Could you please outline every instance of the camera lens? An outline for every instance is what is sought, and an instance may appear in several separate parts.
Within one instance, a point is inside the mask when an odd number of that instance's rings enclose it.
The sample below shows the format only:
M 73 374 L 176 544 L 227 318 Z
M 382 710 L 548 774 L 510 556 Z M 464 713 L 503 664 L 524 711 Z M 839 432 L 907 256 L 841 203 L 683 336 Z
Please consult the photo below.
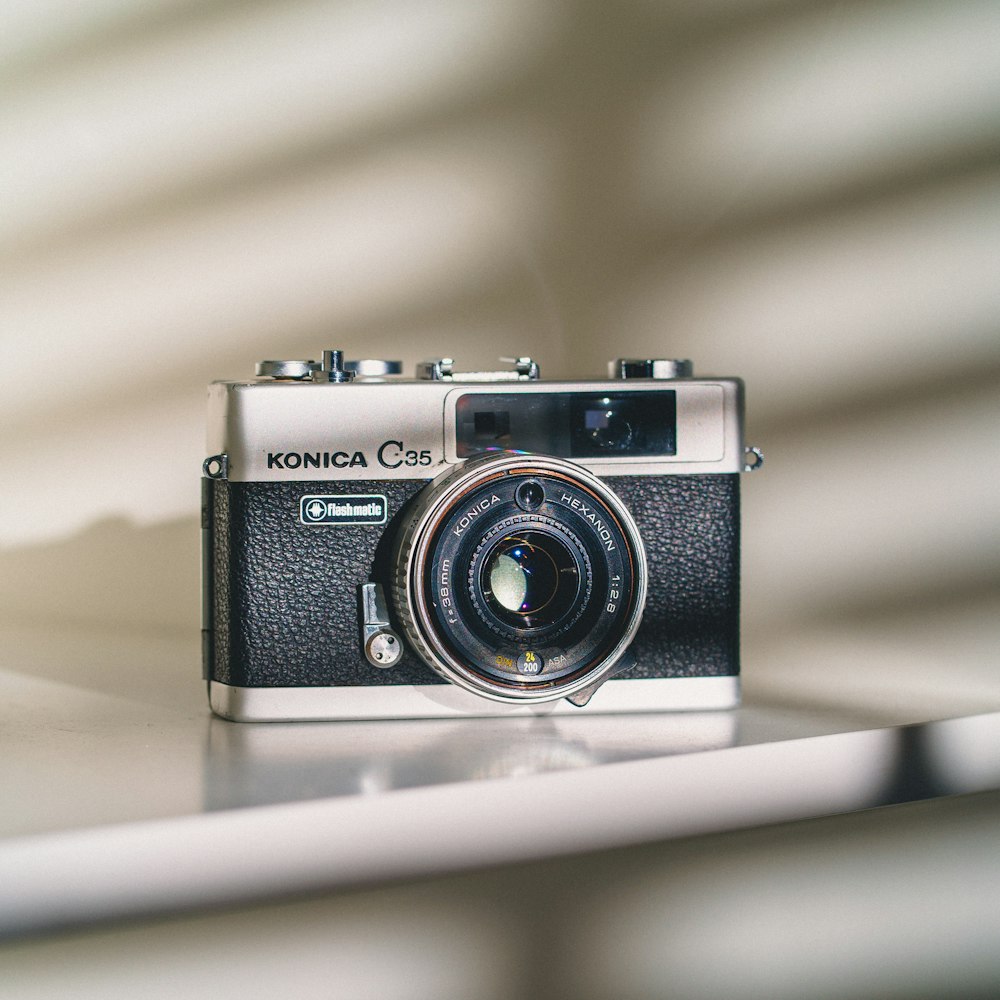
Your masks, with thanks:
M 443 678 L 484 697 L 507 702 L 541 702 L 569 696 L 603 680 L 630 644 L 639 625 L 645 598 L 645 554 L 637 528 L 626 507 L 606 484 L 579 466 L 558 458 L 503 452 L 477 457 L 439 477 L 420 494 L 400 526 L 393 554 L 392 600 L 409 646 Z
M 580 579 L 576 561 L 566 544 L 556 537 L 542 532 L 529 530 L 516 535 L 508 535 L 494 545 L 482 563 L 479 588 L 487 607 L 502 622 L 516 629 L 534 629 L 555 624 L 571 609 L 579 591 Z

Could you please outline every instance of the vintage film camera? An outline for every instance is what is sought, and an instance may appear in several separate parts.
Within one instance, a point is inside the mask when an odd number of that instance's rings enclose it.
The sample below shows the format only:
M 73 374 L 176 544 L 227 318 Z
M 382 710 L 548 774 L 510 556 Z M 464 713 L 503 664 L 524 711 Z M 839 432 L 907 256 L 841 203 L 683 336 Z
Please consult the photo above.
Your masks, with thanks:
M 618 359 L 605 380 L 543 382 L 530 358 L 515 358 L 505 372 L 458 372 L 450 359 L 424 363 L 409 380 L 395 361 L 344 362 L 340 351 L 324 351 L 323 361 L 263 361 L 254 380 L 215 382 L 210 389 L 208 447 L 203 483 L 204 583 L 204 664 L 211 708 L 222 717 L 243 721 L 390 718 L 727 708 L 739 700 L 739 477 L 762 463 L 760 450 L 743 446 L 743 384 L 736 378 L 694 378 L 688 361 Z

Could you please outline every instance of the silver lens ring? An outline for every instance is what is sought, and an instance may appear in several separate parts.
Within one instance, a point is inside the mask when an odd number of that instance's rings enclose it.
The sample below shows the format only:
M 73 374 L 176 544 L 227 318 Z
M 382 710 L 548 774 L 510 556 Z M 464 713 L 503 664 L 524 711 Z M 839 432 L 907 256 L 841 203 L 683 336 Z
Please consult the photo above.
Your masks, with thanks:
M 403 631 L 412 648 L 442 678 L 480 696 L 507 703 L 541 703 L 568 697 L 605 679 L 631 643 L 640 624 L 646 596 L 646 556 L 639 531 L 628 509 L 611 489 L 592 473 L 570 462 L 545 456 L 505 452 L 479 456 L 442 474 L 424 489 L 400 530 L 395 543 L 392 599 Z M 597 499 L 614 520 L 615 526 L 625 543 L 622 558 L 627 558 L 631 573 L 631 597 L 600 656 L 564 680 L 547 683 L 502 683 L 485 675 L 483 670 L 457 656 L 435 626 L 425 571 L 443 524 L 471 494 L 490 483 L 504 481 L 508 477 L 562 480 Z M 461 587 L 462 569 L 457 567 L 453 586 Z

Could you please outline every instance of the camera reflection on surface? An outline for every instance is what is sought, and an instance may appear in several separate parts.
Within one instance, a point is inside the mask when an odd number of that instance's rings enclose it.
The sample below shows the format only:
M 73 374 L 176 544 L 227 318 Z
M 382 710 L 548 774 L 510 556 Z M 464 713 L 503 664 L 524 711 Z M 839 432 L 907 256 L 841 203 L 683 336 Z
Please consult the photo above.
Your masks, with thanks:
M 599 764 L 726 748 L 736 741 L 736 717 L 730 712 L 663 715 L 513 718 L 465 720 L 401 720 L 388 722 L 231 724 L 215 718 L 210 721 L 205 757 L 205 807 L 210 810 L 237 808 L 326 797 L 347 796 L 490 778 L 505 778 L 595 766 Z

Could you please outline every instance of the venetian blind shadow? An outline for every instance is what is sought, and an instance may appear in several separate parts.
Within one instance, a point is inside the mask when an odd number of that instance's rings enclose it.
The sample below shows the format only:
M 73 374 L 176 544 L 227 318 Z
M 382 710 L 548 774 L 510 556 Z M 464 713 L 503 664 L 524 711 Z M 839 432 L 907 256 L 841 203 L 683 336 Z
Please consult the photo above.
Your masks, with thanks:
M 102 519 L 70 538 L 30 546 L 0 550 L 0 624 L 35 627 L 49 631 L 56 620 L 61 628 L 78 628 L 162 636 L 198 633 L 200 614 L 200 531 L 197 517 L 186 517 L 148 526 L 138 526 L 123 518 Z

